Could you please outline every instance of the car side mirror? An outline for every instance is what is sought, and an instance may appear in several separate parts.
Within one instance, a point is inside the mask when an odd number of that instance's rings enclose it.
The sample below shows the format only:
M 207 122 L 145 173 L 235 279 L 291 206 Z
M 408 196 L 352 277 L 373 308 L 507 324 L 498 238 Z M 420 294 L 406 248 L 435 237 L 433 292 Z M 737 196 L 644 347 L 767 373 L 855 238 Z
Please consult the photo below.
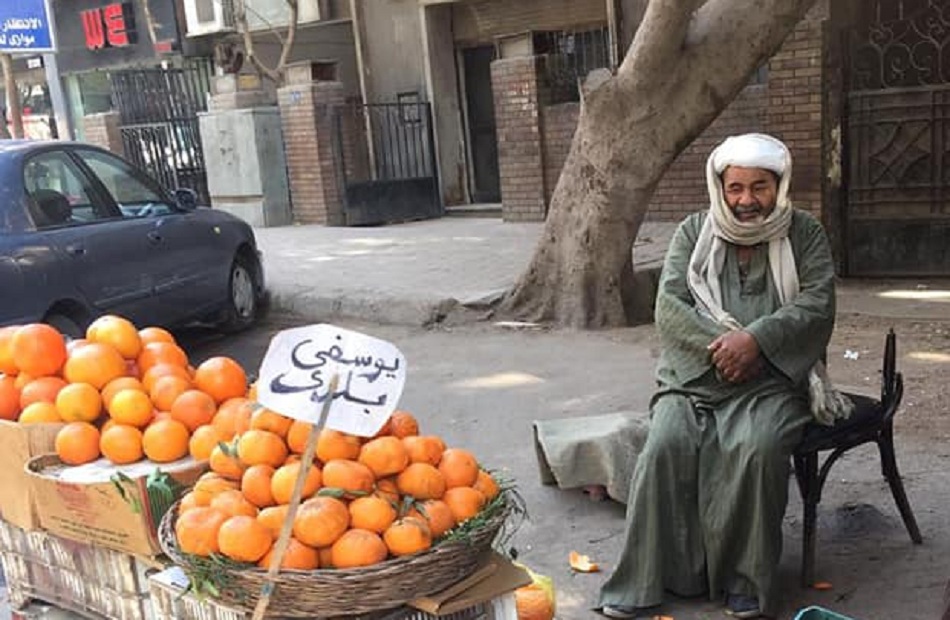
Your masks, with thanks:
M 195 210 L 198 206 L 198 195 L 193 189 L 187 188 L 177 188 L 174 193 L 177 202 L 180 207 L 186 210 Z

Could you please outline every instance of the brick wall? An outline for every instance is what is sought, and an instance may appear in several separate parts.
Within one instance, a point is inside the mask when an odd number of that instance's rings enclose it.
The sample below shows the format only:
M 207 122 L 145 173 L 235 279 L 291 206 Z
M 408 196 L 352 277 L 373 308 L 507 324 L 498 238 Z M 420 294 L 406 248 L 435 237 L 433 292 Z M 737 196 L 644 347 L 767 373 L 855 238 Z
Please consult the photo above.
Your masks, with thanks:
M 503 202 L 503 218 L 507 221 L 536 221 L 544 219 L 546 208 L 539 111 L 539 91 L 536 56 L 528 56 L 494 61 L 491 65 L 491 76 L 495 111 L 501 191 Z
M 471 0 L 462 3 L 452 4 L 454 40 L 467 44 L 493 43 L 495 37 L 520 33 L 529 30 L 541 31 L 548 30 L 575 29 L 587 25 L 602 25 L 607 21 L 606 4 L 604 0 Z
M 544 173 L 543 177 L 545 202 L 549 204 L 565 161 L 567 157 L 576 128 L 580 108 L 578 103 L 565 103 L 561 104 L 542 106 L 542 130 Z
M 125 154 L 120 129 L 120 118 L 118 112 L 113 111 L 104 113 L 83 116 L 83 133 L 85 142 L 99 146 L 122 156 Z
M 795 205 L 821 217 L 822 183 L 822 94 L 823 64 L 822 21 L 826 18 L 828 9 L 824 2 L 819 2 L 791 34 L 769 64 L 767 131 L 786 142 L 791 150 L 794 164 L 793 181 L 790 194 Z

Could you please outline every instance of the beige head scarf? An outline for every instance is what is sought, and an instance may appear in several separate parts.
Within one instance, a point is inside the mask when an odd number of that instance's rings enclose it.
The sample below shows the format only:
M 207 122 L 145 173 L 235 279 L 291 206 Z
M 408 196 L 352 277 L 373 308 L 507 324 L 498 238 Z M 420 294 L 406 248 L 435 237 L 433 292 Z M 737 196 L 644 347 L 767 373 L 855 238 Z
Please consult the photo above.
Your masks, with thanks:
M 788 303 L 798 295 L 800 287 L 794 256 L 788 236 L 792 215 L 792 207 L 788 199 L 792 165 L 790 153 L 782 142 L 768 135 L 752 133 L 728 138 L 713 151 L 707 162 L 706 174 L 710 203 L 710 210 L 690 259 L 688 270 L 688 285 L 697 305 L 698 310 L 729 329 L 742 329 L 742 325 L 723 308 L 720 281 L 728 243 L 747 246 L 768 243 L 769 268 L 782 305 Z M 756 221 L 742 222 L 735 217 L 725 200 L 721 178 L 722 173 L 729 166 L 763 168 L 776 173 L 780 179 L 775 207 L 769 215 Z M 824 366 L 819 360 L 809 374 L 809 383 L 812 413 L 819 422 L 832 425 L 836 419 L 848 417 L 853 407 L 831 384 Z

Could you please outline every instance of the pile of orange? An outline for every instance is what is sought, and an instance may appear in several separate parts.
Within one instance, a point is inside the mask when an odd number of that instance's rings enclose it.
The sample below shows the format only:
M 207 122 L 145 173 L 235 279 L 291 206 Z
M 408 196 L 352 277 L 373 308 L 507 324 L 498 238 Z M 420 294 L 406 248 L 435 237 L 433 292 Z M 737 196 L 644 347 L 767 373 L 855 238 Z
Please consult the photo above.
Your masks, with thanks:
M 292 524 L 292 539 L 280 566 L 291 569 L 346 568 L 369 566 L 390 558 L 424 551 L 453 527 L 475 516 L 499 493 L 499 486 L 466 449 L 447 448 L 439 436 L 420 435 L 417 421 L 409 412 L 396 411 L 375 438 L 365 439 L 325 428 L 320 430 L 314 463 L 307 469 L 302 500 Z M 181 500 L 175 531 L 181 551 L 204 557 L 217 553 L 237 561 L 269 567 L 272 548 L 285 521 L 292 490 L 302 467 L 301 458 L 311 426 L 261 408 L 244 420 L 232 405 L 222 407 L 212 422 L 221 443 L 211 447 L 210 469 Z
M 226 357 L 214 357 L 193 368 L 187 356 L 168 331 L 155 327 L 140 329 L 122 317 L 107 315 L 96 319 L 87 330 L 85 338 L 68 342 L 56 329 L 43 323 L 0 328 L 0 418 L 26 423 L 65 423 L 55 438 L 55 450 L 62 461 L 73 466 L 104 457 L 116 464 L 132 463 L 146 458 L 159 463 L 174 461 L 197 451 L 206 457 L 220 434 L 212 423 L 220 411 L 242 409 L 244 418 L 251 418 L 246 374 L 239 364 Z

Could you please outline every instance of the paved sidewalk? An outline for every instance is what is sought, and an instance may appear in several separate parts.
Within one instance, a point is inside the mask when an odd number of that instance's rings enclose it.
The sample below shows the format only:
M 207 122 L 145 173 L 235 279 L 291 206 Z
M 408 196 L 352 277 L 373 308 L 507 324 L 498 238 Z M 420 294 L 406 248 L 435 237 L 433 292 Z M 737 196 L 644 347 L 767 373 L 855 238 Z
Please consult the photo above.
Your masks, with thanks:
M 512 286 L 530 258 L 543 225 L 539 223 L 504 223 L 500 218 L 448 217 L 434 220 L 378 227 L 293 226 L 255 230 L 264 258 L 266 274 L 274 310 L 314 322 L 351 318 L 387 324 L 425 325 L 452 311 L 483 306 Z M 887 281 L 845 280 L 839 283 L 839 312 L 922 319 L 950 319 L 950 280 L 907 279 Z M 633 250 L 637 272 L 660 269 L 675 223 L 644 223 Z

